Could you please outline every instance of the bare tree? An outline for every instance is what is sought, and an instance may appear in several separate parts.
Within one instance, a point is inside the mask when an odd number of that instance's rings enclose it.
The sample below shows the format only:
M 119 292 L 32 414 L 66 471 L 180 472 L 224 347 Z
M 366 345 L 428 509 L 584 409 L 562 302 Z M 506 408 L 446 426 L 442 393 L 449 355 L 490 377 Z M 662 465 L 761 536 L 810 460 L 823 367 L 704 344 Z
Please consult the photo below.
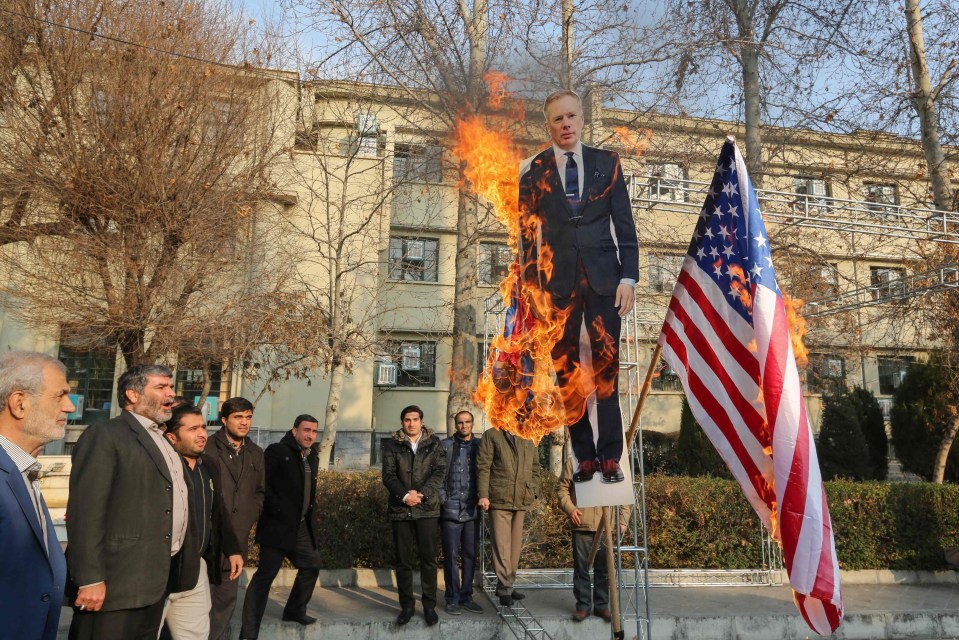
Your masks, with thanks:
M 5 66 L 14 76 L 5 100 L 4 154 L 0 158 L 2 267 L 9 276 L 5 291 L 17 305 L 14 310 L 29 325 L 67 336 L 78 346 L 119 348 L 127 365 L 183 354 L 185 358 L 224 353 L 231 303 L 273 295 L 287 286 L 286 271 L 269 263 L 271 240 L 262 234 L 275 225 L 265 220 L 281 208 L 270 179 L 270 167 L 286 141 L 278 136 L 291 80 L 259 69 L 269 61 L 268 47 L 224 4 L 183 0 L 133 4 L 111 0 L 60 0 L 42 3 L 18 0 L 16 29 L 3 31 Z

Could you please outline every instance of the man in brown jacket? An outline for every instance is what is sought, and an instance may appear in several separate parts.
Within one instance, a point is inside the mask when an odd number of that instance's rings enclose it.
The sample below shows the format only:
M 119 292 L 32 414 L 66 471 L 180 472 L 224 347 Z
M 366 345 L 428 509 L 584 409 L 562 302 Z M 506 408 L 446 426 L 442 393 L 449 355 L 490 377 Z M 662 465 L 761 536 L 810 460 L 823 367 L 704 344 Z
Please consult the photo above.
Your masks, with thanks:
M 496 594 L 502 606 L 511 606 L 514 600 L 522 600 L 525 595 L 513 589 L 522 543 L 522 532 L 526 512 L 534 503 L 533 468 L 537 460 L 537 450 L 533 442 L 498 429 L 488 429 L 483 435 L 477 457 L 478 506 L 488 512 L 492 537 L 492 553 L 494 569 L 497 576 Z
M 248 437 L 251 426 L 254 407 L 250 401 L 241 397 L 228 399 L 221 407 L 220 416 L 223 427 L 211 436 L 204 453 L 204 463 L 214 475 L 230 518 L 230 525 L 241 547 L 243 563 L 247 561 L 249 536 L 262 511 L 265 493 L 265 467 L 263 450 Z M 230 567 L 227 561 L 221 567 L 223 578 L 219 584 L 211 587 L 210 640 L 219 640 L 224 637 L 235 608 L 239 581 L 229 579 Z
M 609 607 L 609 578 L 607 564 L 605 543 L 601 544 L 596 555 L 593 566 L 594 578 L 591 589 L 588 558 L 594 536 L 599 526 L 604 507 L 593 507 L 581 508 L 577 507 L 572 459 L 567 454 L 563 471 L 559 479 L 557 494 L 561 508 L 569 517 L 572 530 L 574 570 L 573 589 L 576 600 L 576 609 L 572 620 L 580 622 L 588 617 L 591 609 L 594 614 L 608 622 L 612 619 Z M 621 505 L 619 509 L 620 533 L 625 531 L 629 517 L 629 505 Z

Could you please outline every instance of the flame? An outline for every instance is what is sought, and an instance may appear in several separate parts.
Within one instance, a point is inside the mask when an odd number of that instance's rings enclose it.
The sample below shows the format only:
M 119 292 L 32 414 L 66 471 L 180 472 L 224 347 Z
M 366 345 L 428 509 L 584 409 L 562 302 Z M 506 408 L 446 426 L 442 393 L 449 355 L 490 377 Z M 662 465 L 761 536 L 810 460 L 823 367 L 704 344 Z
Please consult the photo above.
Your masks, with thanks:
M 644 155 L 653 134 L 652 130 L 643 128 L 634 130 L 624 126 L 613 127 L 614 134 L 618 137 L 619 145 L 628 151 L 633 155 L 638 157 Z
M 601 397 L 610 397 L 619 368 L 611 365 L 615 346 L 613 338 L 604 332 L 603 346 L 588 368 L 561 358 L 554 362 L 551 351 L 562 337 L 569 312 L 556 307 L 549 294 L 538 283 L 548 281 L 552 272 L 552 252 L 548 246 L 541 246 L 537 267 L 521 273 L 518 261 L 500 283 L 499 290 L 507 309 L 516 295 L 519 303 L 514 332 L 507 337 L 501 330 L 491 341 L 489 355 L 473 396 L 474 402 L 481 406 L 493 427 L 509 431 L 538 443 L 542 437 L 579 419 L 585 411 L 586 399 L 594 392 Z M 505 86 L 509 79 L 505 74 L 490 71 L 485 77 L 489 91 L 489 106 L 497 111 L 498 117 L 464 116 L 456 122 L 452 152 L 465 164 L 463 189 L 471 192 L 489 204 L 499 222 L 506 228 L 511 249 L 517 251 L 522 223 L 524 236 L 534 236 L 537 222 L 532 215 L 521 215 L 519 199 L 519 165 L 524 156 L 514 137 L 508 133 L 509 124 L 522 120 L 521 101 L 515 101 L 520 107 L 511 106 Z M 557 369 L 567 372 L 559 382 L 554 374 Z M 522 279 L 532 273 L 533 282 Z
M 785 308 L 788 328 L 797 365 L 800 367 L 806 367 L 808 363 L 808 350 L 804 343 L 804 338 L 807 332 L 807 323 L 805 318 L 800 314 L 804 301 L 800 299 L 793 298 L 782 291 Z

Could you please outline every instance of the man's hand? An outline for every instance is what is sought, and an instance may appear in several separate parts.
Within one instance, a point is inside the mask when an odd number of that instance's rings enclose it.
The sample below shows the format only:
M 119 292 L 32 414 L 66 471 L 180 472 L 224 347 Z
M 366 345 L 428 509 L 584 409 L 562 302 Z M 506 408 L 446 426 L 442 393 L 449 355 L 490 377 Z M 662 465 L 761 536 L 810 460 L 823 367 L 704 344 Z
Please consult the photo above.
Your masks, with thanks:
M 95 612 L 101 610 L 105 598 L 106 588 L 105 581 L 97 584 L 85 587 L 79 589 L 77 597 L 74 605 L 82 610 Z
M 236 554 L 228 557 L 230 564 L 231 571 L 229 577 L 230 580 L 236 580 L 239 576 L 243 567 L 243 560 L 241 554 Z
M 627 284 L 620 283 L 617 288 L 614 302 L 614 306 L 618 309 L 618 314 L 620 317 L 624 316 L 632 310 L 634 306 L 635 292 L 634 286 Z
M 569 515 L 572 522 L 577 526 L 581 526 L 583 513 L 581 509 L 577 508 Z
M 621 522 L 620 527 L 620 535 L 623 535 L 626 531 L 627 527 L 627 523 L 623 522 Z
M 421 503 L 423 498 L 423 494 L 415 490 L 411 489 L 406 495 L 402 501 L 409 506 L 416 506 Z
M 482 510 L 486 511 L 488 510 L 490 506 L 490 502 L 488 498 L 480 498 L 478 502 L 478 505 Z

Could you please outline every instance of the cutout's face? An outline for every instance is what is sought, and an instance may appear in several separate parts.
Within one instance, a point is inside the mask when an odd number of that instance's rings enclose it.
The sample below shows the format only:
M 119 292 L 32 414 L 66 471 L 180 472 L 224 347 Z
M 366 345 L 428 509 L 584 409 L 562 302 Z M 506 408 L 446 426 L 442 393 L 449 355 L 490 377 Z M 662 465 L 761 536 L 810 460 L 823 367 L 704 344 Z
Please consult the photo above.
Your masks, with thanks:
M 584 122 L 582 108 L 578 100 L 571 96 L 563 96 L 548 105 L 545 110 L 547 131 L 553 143 L 565 151 L 573 150 L 580 139 Z

